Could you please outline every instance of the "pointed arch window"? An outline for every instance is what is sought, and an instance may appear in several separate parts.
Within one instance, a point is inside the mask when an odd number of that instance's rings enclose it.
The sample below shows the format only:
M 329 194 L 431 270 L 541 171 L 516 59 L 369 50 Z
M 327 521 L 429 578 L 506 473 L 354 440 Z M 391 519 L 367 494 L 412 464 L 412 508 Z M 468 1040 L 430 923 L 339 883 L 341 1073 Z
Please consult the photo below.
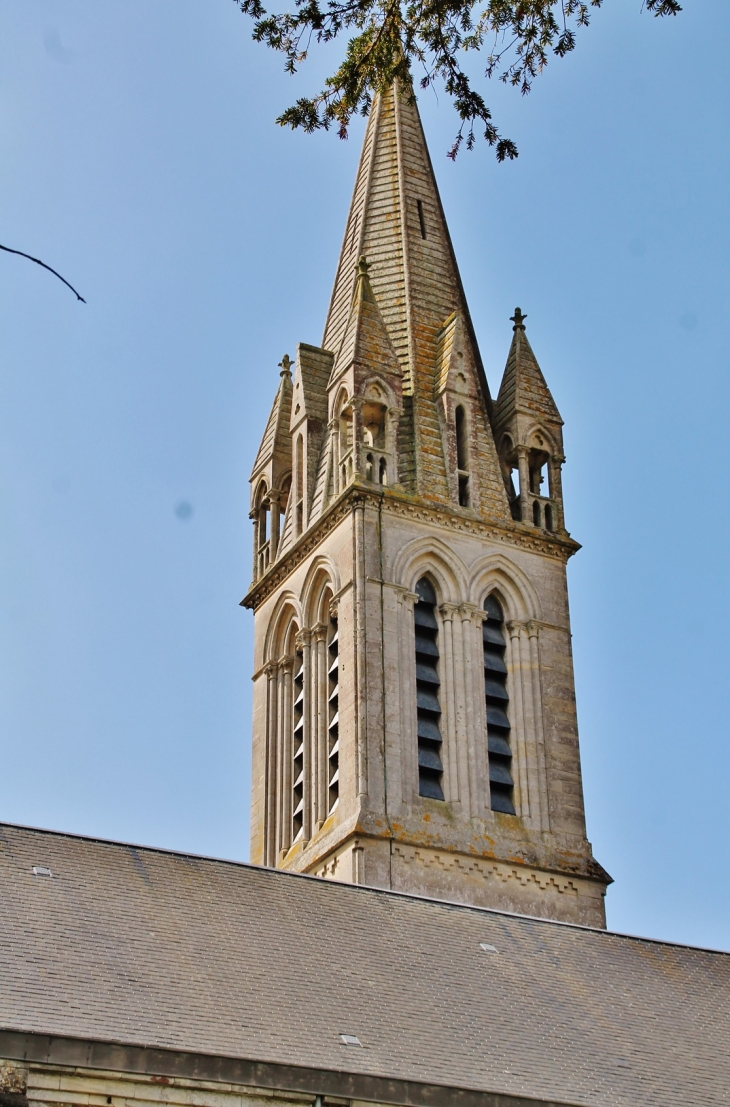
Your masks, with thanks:
M 254 521 L 254 572 L 256 577 L 262 576 L 267 570 L 269 563 L 269 509 L 268 490 L 265 482 L 261 481 L 257 489 L 254 510 L 252 514 Z
M 443 800 L 443 767 L 441 757 L 442 738 L 440 728 L 441 710 L 439 696 L 440 682 L 438 672 L 439 653 L 436 611 L 437 596 L 431 583 L 425 576 L 415 586 L 419 598 L 414 607 L 415 633 L 419 795 L 429 798 Z
M 510 744 L 509 697 L 507 689 L 507 668 L 505 660 L 506 643 L 504 635 L 504 615 L 501 605 L 493 594 L 485 600 L 484 608 L 487 617 L 483 624 L 483 652 L 488 745 L 489 779 L 492 810 L 514 815 L 514 785 L 512 775 L 512 753 Z

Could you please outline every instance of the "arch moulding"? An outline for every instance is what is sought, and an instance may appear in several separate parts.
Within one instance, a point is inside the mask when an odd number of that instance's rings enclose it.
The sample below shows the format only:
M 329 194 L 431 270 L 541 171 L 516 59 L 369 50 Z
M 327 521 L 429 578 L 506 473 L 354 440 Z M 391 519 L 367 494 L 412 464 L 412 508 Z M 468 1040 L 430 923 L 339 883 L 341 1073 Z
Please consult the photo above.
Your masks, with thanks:
M 294 593 L 288 590 L 278 597 L 268 625 L 264 646 L 264 661 L 278 661 L 281 654 L 283 640 L 290 621 L 295 621 L 300 629 L 302 625 L 302 612 L 300 602 Z
M 472 566 L 468 593 L 470 602 L 481 608 L 487 595 L 494 590 L 498 591 L 503 597 L 507 607 L 505 614 L 507 620 L 527 621 L 531 619 L 542 620 L 542 610 L 538 594 L 526 573 L 517 565 L 500 553 L 490 553 L 481 558 Z
M 316 610 L 324 590 L 328 585 L 334 596 L 340 592 L 340 576 L 335 562 L 329 555 L 320 554 L 312 562 L 307 572 L 301 592 L 301 608 L 305 626 L 310 626 L 315 619 Z
M 467 570 L 461 559 L 440 538 L 423 536 L 413 540 L 400 550 L 394 560 L 392 572 L 393 582 L 413 591 L 418 580 L 425 574 L 430 572 L 437 582 L 442 593 L 439 601 L 458 603 L 463 601 L 467 594 Z

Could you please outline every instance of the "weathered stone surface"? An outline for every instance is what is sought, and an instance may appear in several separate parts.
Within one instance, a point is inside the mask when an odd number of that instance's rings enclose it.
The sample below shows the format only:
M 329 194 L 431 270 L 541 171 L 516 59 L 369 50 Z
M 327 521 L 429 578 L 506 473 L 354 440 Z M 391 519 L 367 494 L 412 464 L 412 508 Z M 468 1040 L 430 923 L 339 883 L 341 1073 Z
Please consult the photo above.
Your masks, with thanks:
M 491 401 L 416 108 L 395 87 L 375 104 L 368 126 L 320 356 L 331 359 L 331 376 L 305 379 L 305 361 L 298 355 L 291 423 L 295 436 L 318 405 L 319 436 L 292 446 L 292 491 L 277 555 L 243 601 L 255 610 L 252 860 L 315 874 L 601 926 L 607 875 L 594 860 L 585 834 L 565 568 L 577 545 L 564 530 L 559 479 L 562 422 L 525 335 L 519 311 L 495 423 L 504 447 L 500 462 L 490 421 Z M 438 779 L 444 800 L 424 798 L 417 731 L 415 588 L 425 576 L 436 595 L 439 721 Z M 482 632 L 487 597 L 497 600 L 503 613 L 509 728 L 508 759 L 496 770 L 488 748 Z M 505 772 L 512 814 L 494 809 L 490 773 Z M 522 481 L 517 497 L 510 481 L 518 459 Z M 335 767 L 337 786 L 329 791 L 324 776 Z M 322 442 L 316 467 L 310 460 L 316 441 Z

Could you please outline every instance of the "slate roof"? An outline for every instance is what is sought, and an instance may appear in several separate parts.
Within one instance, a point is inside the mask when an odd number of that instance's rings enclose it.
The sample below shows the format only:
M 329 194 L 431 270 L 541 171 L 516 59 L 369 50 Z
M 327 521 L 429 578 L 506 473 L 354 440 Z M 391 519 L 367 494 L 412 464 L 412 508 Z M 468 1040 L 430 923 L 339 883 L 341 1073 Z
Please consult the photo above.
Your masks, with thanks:
M 702 1107 L 730 1102 L 730 955 L 300 876 L 239 864 L 0 824 L 0 1028 L 269 1061 L 602 1107 Z M 363 1048 L 342 1045 L 341 1033 L 357 1035 Z M 33 865 L 49 868 L 53 876 L 33 875 Z

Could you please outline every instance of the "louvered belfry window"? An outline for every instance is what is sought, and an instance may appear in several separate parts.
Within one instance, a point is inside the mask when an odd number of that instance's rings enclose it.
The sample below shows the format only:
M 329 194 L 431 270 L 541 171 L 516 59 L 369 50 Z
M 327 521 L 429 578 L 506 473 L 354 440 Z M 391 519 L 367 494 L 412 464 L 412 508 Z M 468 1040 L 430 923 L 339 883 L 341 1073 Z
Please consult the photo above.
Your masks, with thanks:
M 490 595 L 485 602 L 484 607 L 487 617 L 483 624 L 483 647 L 485 690 L 488 738 L 489 775 L 492 810 L 514 815 L 514 787 L 511 769 L 512 753 L 510 746 L 509 698 L 507 690 L 507 668 L 505 660 L 504 614 L 496 597 Z
M 328 782 L 327 815 L 331 814 L 337 805 L 339 794 L 339 645 L 338 624 L 336 618 L 330 618 L 328 634 Z
M 438 674 L 439 651 L 438 646 L 438 624 L 435 611 L 437 599 L 433 586 L 428 579 L 422 578 L 415 587 L 419 598 L 414 607 L 415 629 L 419 795 L 429 798 L 443 800 L 443 768 L 441 758 L 442 737 L 440 730 L 441 709 L 439 699 L 440 680 Z
M 303 654 L 297 650 L 294 662 L 293 691 L 293 729 L 292 748 L 293 752 L 292 775 L 292 844 L 298 839 L 303 829 L 304 803 L 304 688 Z

